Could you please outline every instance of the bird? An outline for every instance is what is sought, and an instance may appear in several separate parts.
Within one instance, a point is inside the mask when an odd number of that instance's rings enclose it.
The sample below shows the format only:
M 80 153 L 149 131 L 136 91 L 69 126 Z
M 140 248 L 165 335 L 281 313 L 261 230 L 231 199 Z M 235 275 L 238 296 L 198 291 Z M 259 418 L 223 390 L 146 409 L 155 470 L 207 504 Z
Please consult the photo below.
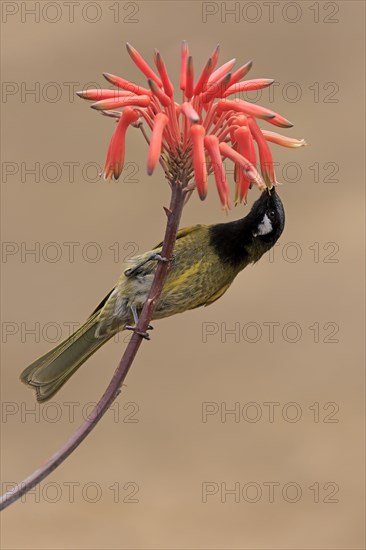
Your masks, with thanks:
M 160 296 L 157 301 L 152 319 L 157 320 L 203 306 L 208 306 L 223 296 L 239 273 L 247 266 L 256 262 L 273 247 L 283 232 L 285 221 L 284 207 L 276 189 L 272 187 L 263 191 L 246 216 L 238 220 L 209 225 L 198 224 L 178 230 L 169 272 Z M 20 380 L 35 389 L 37 402 L 44 402 L 52 397 L 88 358 L 119 331 L 135 328 L 142 308 L 148 297 L 158 261 L 161 257 L 162 242 L 150 250 L 129 260 L 129 266 L 121 275 L 116 285 L 100 303 L 82 326 L 71 336 L 34 362 L 21 373 Z M 148 333 L 141 334 L 149 339 Z

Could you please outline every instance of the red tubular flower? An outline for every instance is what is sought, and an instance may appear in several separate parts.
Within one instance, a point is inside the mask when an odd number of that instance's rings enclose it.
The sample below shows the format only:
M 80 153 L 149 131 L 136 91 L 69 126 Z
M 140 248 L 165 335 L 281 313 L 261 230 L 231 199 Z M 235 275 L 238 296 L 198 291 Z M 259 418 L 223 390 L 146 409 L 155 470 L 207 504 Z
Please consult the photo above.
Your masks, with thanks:
M 91 100 L 98 101 L 106 99 L 127 97 L 136 95 L 132 92 L 125 91 L 120 90 L 100 89 L 88 89 L 88 90 L 77 92 L 76 93 L 80 98 Z
M 249 161 L 249 160 L 230 147 L 227 143 L 221 142 L 219 145 L 219 149 L 222 155 L 229 158 L 237 164 L 242 167 L 246 174 L 249 180 L 257 185 L 262 192 L 266 187 L 266 185 L 263 181 L 256 169 Z
M 231 76 L 230 73 L 225 75 L 215 83 L 208 83 L 208 90 L 202 94 L 201 100 L 204 104 L 212 100 L 217 97 L 223 97 L 228 86 L 229 86 Z
M 170 105 L 171 101 L 170 97 L 160 88 L 158 87 L 154 81 L 150 80 L 148 80 L 149 85 L 152 92 L 158 99 L 163 106 L 166 107 Z
M 124 163 L 125 151 L 125 137 L 128 126 L 134 122 L 139 118 L 139 114 L 130 107 L 126 107 L 118 123 L 109 145 L 106 161 L 104 168 L 104 179 L 111 179 L 112 177 L 117 180 L 122 172 Z
M 199 196 L 203 201 L 206 197 L 208 188 L 207 173 L 207 169 L 205 157 L 204 145 L 205 131 L 204 127 L 198 124 L 196 124 L 190 127 L 190 134 L 192 139 L 193 155 L 193 163 L 195 180 Z
M 180 80 L 180 89 L 184 91 L 186 86 L 187 68 L 187 62 L 189 53 L 187 41 L 183 41 L 182 43 L 181 52 L 181 59 Z
M 194 77 L 193 64 L 193 60 L 192 56 L 189 56 L 187 62 L 186 87 L 185 85 L 185 96 L 190 100 L 193 95 Z
M 104 110 L 104 111 L 132 105 L 142 107 L 147 107 L 152 99 L 146 95 L 136 96 L 138 95 L 130 95 L 132 96 L 118 97 L 113 97 L 109 99 L 104 99 L 95 103 L 90 106 L 97 110 Z
M 241 67 L 231 75 L 230 83 L 230 87 L 231 86 L 235 84 L 241 80 L 249 72 L 252 67 L 253 63 L 254 62 L 250 61 Z
M 156 51 L 155 60 L 156 66 L 158 70 L 159 74 L 161 78 L 165 94 L 170 97 L 172 97 L 174 93 L 174 89 L 167 72 L 165 64 L 158 51 Z
M 193 107 L 191 103 L 187 102 L 186 102 L 182 104 L 181 109 L 181 110 L 186 117 L 193 123 L 194 123 L 198 122 L 200 117 Z
M 212 70 L 214 70 L 217 64 L 217 63 L 219 56 L 220 48 L 219 44 L 218 44 L 215 49 L 211 55 L 212 63 Z
M 244 158 L 248 159 L 251 165 L 256 166 L 256 152 L 252 136 L 247 124 L 247 117 L 239 117 L 241 118 L 245 118 L 245 123 L 235 130 L 234 131 L 234 138 L 236 141 L 236 149 Z M 246 197 L 250 187 L 251 181 L 247 175 L 240 167 L 240 165 L 236 165 L 237 169 L 236 170 L 236 203 L 244 201 L 246 204 Z M 238 120 L 238 124 L 242 121 Z
M 114 85 L 120 88 L 131 92 L 138 95 L 151 95 L 151 91 L 146 88 L 137 85 L 120 77 L 113 75 L 109 73 L 103 73 L 104 78 L 109 82 Z
M 293 148 L 297 148 L 308 145 L 304 139 L 300 140 L 281 135 L 275 132 L 267 131 L 262 129 L 262 133 L 266 140 L 271 142 L 285 147 Z
M 136 49 L 132 47 L 129 43 L 126 43 L 127 50 L 132 59 L 137 66 L 144 74 L 147 78 L 153 80 L 161 87 L 162 83 L 160 79 L 148 65 Z
M 246 126 L 242 126 L 234 131 L 234 137 L 237 143 L 237 148 L 239 153 L 243 156 L 247 158 L 251 164 L 256 165 L 256 155 L 255 148 L 252 135 L 248 127 Z
M 206 87 L 209 78 L 213 70 L 213 61 L 210 57 L 206 64 L 194 89 L 193 93 L 194 95 L 198 95 L 207 88 Z
M 220 150 L 220 146 L 225 144 L 219 144 L 218 138 L 214 135 L 209 135 L 204 138 L 204 144 L 209 155 L 211 159 L 217 188 L 222 206 L 226 210 L 230 208 L 230 196 L 228 183 L 226 179 L 225 169 L 222 160 Z
M 304 140 L 296 140 L 260 128 L 255 119 L 261 119 L 275 126 L 286 128 L 292 126 L 291 122 L 269 109 L 241 99 L 227 99 L 231 94 L 264 88 L 274 81 L 267 79 L 242 80 L 253 66 L 251 60 L 233 72 L 235 58 L 216 68 L 219 55 L 219 46 L 214 49 L 195 84 L 193 68 L 193 59 L 189 54 L 187 42 L 183 42 L 181 50 L 180 79 L 180 88 L 183 92 L 182 103 L 176 103 L 174 99 L 174 89 L 161 54 L 155 49 L 154 60 L 158 75 L 145 61 L 135 48 L 127 44 L 128 53 L 147 81 L 148 87 L 141 86 L 109 73 L 104 74 L 105 78 L 118 89 L 112 90 L 85 90 L 77 94 L 84 99 L 95 101 L 93 108 L 119 120 L 109 146 L 104 171 L 104 178 L 118 178 L 123 168 L 126 130 L 128 126 L 141 118 L 140 126 L 144 120 L 151 132 L 151 137 L 145 136 L 150 142 L 147 165 L 147 170 L 150 175 L 160 159 L 170 183 L 182 177 L 186 185 L 194 176 L 199 198 L 205 199 L 208 188 L 208 175 L 213 172 L 221 203 L 226 210 L 230 207 L 229 189 L 222 159 L 227 158 L 235 163 L 236 201 L 244 201 L 251 183 L 255 183 L 262 190 L 266 184 L 269 188 L 276 184 L 272 156 L 267 142 L 271 142 L 287 147 L 300 147 L 305 144 Z M 257 144 L 263 181 L 256 169 L 256 152 L 253 137 Z
M 147 167 L 147 171 L 150 176 L 152 174 L 159 159 L 161 152 L 162 147 L 163 131 L 169 120 L 167 116 L 163 112 L 156 115 L 155 122 L 151 138 L 148 155 Z
M 235 205 L 242 202 L 246 205 L 247 199 L 247 194 L 250 187 L 250 181 L 239 165 L 235 164 L 235 181 L 236 185 L 235 190 Z
M 218 109 L 222 111 L 234 111 L 240 113 L 244 113 L 247 115 L 252 116 L 266 120 L 272 119 L 277 115 L 270 110 L 263 107 L 242 100 L 236 99 L 238 100 L 222 100 L 218 102 Z
M 275 117 L 270 119 L 268 119 L 268 122 L 276 126 L 284 128 L 289 128 L 293 126 L 293 124 L 282 116 L 278 114 L 275 114 Z
M 231 72 L 231 70 L 235 64 L 236 63 L 236 59 L 234 58 L 220 67 L 215 71 L 211 75 L 208 80 L 209 85 L 215 82 L 217 82 L 229 73 Z
M 254 79 L 242 82 L 232 85 L 230 81 L 230 87 L 225 91 L 224 96 L 225 97 L 233 94 L 242 92 L 246 92 L 254 90 L 262 89 L 271 85 L 275 81 L 272 79 Z
M 240 127 L 233 128 L 232 137 L 232 141 L 236 142 L 235 149 L 254 166 L 256 165 L 256 155 L 255 148 L 252 136 L 248 127 L 248 121 L 246 116 L 240 115 L 234 119 L 234 124 L 236 124 Z M 251 181 L 243 171 L 240 165 L 236 164 L 235 167 L 235 181 L 236 185 L 235 196 L 235 204 L 242 202 L 246 203 L 247 194 L 250 187 Z
M 249 118 L 249 127 L 254 139 L 257 143 L 259 152 L 261 171 L 263 175 L 264 179 L 266 183 L 269 188 L 276 184 L 276 180 L 274 170 L 273 160 L 271 152 L 267 143 L 259 127 L 254 118 Z

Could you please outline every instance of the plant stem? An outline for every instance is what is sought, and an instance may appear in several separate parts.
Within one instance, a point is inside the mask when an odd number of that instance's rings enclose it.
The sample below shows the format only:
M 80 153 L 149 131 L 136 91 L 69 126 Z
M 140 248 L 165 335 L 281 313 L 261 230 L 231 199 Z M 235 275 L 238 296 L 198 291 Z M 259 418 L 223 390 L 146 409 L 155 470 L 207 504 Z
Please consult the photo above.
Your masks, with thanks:
M 143 339 L 139 334 L 135 333 L 130 340 L 109 385 L 89 416 L 64 445 L 42 466 L 21 482 L 13 489 L 4 494 L 0 499 L 0 510 L 4 509 L 13 503 L 43 480 L 63 462 L 82 442 L 97 424 L 120 393 L 122 384 L 131 366 Z M 183 187 L 185 182 L 176 181 L 171 183 L 172 192 L 169 210 L 166 210 L 167 216 L 167 222 L 161 255 L 165 258 L 172 258 L 174 246 L 183 208 L 185 195 Z M 157 266 L 154 279 L 146 302 L 142 310 L 136 329 L 139 333 L 146 331 L 153 314 L 156 303 L 163 288 L 170 266 L 170 262 L 159 261 Z

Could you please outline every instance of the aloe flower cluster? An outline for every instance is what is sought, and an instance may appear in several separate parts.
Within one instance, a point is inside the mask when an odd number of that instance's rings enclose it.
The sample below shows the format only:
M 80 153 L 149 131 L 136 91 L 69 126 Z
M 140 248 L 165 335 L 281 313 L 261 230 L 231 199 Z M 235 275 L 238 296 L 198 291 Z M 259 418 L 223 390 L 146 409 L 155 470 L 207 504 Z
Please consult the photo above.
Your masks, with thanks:
M 117 119 L 117 125 L 109 145 L 104 170 L 104 179 L 119 179 L 124 165 L 126 132 L 129 126 L 140 126 L 143 120 L 150 129 L 147 169 L 148 174 L 152 174 L 158 162 L 162 163 L 167 177 L 171 181 L 177 180 L 178 168 L 180 176 L 184 173 L 185 185 L 195 186 L 201 199 L 205 199 L 208 189 L 208 175 L 213 172 L 220 200 L 224 209 L 230 208 L 230 192 L 223 161 L 226 157 L 234 163 L 235 203 L 246 201 L 248 189 L 254 184 L 261 190 L 277 185 L 272 156 L 268 142 L 295 148 L 305 145 L 305 141 L 287 137 L 272 131 L 261 129 L 256 119 L 261 119 L 276 127 L 287 128 L 294 126 L 288 120 L 273 111 L 236 97 L 249 91 L 262 89 L 272 84 L 274 80 L 262 79 L 242 80 L 253 66 L 251 60 L 234 71 L 235 58 L 216 68 L 219 55 L 219 46 L 214 50 L 198 78 L 194 79 L 193 57 L 189 55 L 188 44 L 183 41 L 181 50 L 180 71 L 180 88 L 183 100 L 179 103 L 174 98 L 174 89 L 161 54 L 155 49 L 154 56 L 156 71 L 151 68 L 134 47 L 127 43 L 128 53 L 146 78 L 148 87 L 142 87 L 120 77 L 105 72 L 103 77 L 117 89 L 94 89 L 78 92 L 79 97 L 94 101 L 93 108 Z M 256 170 L 258 156 L 260 171 Z

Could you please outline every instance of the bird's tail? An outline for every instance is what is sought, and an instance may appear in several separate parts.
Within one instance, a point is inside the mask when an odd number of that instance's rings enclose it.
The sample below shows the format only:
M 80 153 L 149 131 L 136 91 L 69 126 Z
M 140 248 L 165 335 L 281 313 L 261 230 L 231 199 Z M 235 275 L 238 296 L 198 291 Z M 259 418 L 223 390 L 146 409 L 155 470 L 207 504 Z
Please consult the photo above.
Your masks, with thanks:
M 98 314 L 99 316 L 99 310 L 89 318 L 82 327 L 52 350 L 35 361 L 23 371 L 20 377 L 21 381 L 35 388 L 38 402 L 42 402 L 51 398 L 88 358 L 108 340 L 114 335 L 114 332 L 95 337 Z

